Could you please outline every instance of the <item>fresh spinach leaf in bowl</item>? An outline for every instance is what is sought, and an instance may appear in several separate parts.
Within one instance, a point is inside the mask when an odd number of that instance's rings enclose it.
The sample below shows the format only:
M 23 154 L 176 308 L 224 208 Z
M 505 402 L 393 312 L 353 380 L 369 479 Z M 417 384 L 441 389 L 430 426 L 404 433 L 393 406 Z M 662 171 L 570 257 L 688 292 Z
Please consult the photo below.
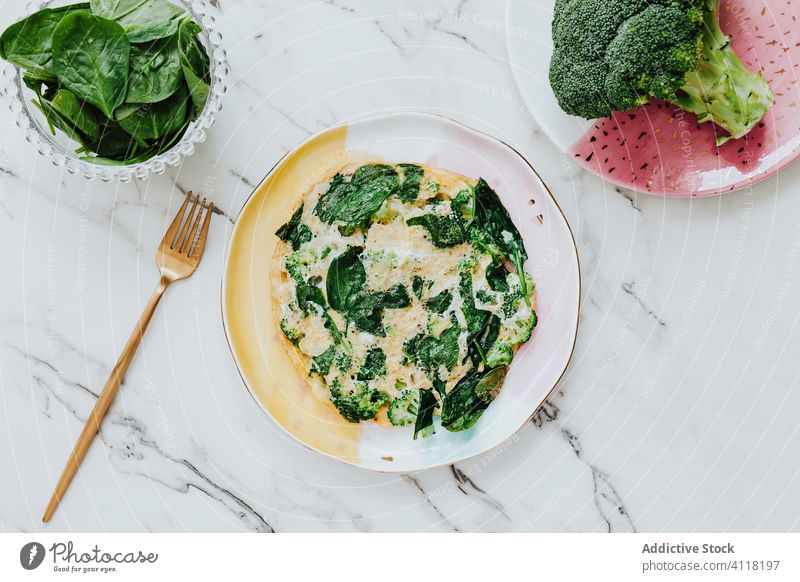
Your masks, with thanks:
M 0 57 L 22 69 L 22 81 L 34 94 L 33 103 L 43 114 L 53 135 L 57 129 L 79 144 L 78 153 L 95 162 L 117 164 L 139 163 L 167 151 L 179 141 L 193 121 L 199 117 L 209 97 L 211 76 L 209 56 L 198 36 L 202 29 L 184 9 L 166 0 L 93 0 L 89 2 L 55 8 L 45 8 L 10 26 L 0 36 Z

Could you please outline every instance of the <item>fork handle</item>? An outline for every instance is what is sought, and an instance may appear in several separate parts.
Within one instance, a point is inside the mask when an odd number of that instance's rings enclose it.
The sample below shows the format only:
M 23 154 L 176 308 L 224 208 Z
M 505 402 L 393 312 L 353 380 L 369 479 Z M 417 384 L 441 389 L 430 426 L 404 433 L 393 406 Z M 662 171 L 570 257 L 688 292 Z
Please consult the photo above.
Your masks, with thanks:
M 147 327 L 151 320 L 156 308 L 170 281 L 162 277 L 139 320 L 123 351 L 111 373 L 90 414 L 68 460 L 43 516 L 43 521 L 48 522 L 54 513 L 75 475 L 90 446 L 99 430 L 101 424 L 123 381 L 128 368 L 138 348 Z

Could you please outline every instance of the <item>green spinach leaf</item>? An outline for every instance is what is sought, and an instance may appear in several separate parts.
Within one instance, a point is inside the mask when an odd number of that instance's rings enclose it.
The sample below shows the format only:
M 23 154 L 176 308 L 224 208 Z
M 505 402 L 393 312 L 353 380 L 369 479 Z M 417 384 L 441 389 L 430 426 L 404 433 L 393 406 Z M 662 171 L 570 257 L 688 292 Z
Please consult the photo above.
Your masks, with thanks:
M 115 122 L 108 120 L 100 126 L 100 137 L 96 143 L 92 145 L 91 149 L 103 158 L 110 160 L 127 160 L 136 147 L 136 142 L 134 138 L 126 132 Z
M 385 291 L 362 293 L 356 296 L 348 315 L 356 327 L 360 330 L 378 336 L 385 336 L 382 320 L 385 309 L 394 308 L 404 308 L 411 304 L 406 288 L 399 284 Z
M 177 91 L 183 80 L 183 74 L 177 36 L 173 36 L 147 44 L 135 44 L 131 46 L 129 83 L 126 99 L 127 103 L 136 104 L 155 103 L 165 100 Z
M 399 178 L 397 172 L 390 166 L 382 164 L 368 164 L 358 168 L 349 181 L 338 173 L 331 182 L 329 189 L 320 199 L 315 208 L 315 212 L 326 225 L 338 221 L 344 223 L 340 228 L 340 232 L 346 236 L 358 229 L 368 227 L 372 216 L 377 212 L 383 203 L 399 186 Z
M 130 52 L 130 43 L 121 27 L 114 22 L 83 12 L 73 12 L 64 17 L 55 29 L 52 41 L 54 70 L 63 85 L 81 99 L 92 104 L 108 117 L 112 117 L 115 109 L 124 101 L 127 92 Z
M 330 306 L 347 317 L 349 313 L 353 308 L 357 298 L 366 281 L 366 271 L 359 257 L 363 249 L 359 247 L 350 247 L 343 253 L 331 261 L 326 280 L 326 292 Z
M 475 424 L 495 397 L 509 369 L 504 366 L 485 371 L 480 371 L 476 368 L 458 382 L 451 392 L 446 395 L 443 401 L 441 421 L 443 427 L 452 432 L 467 430 Z
M 485 274 L 486 279 L 490 287 L 494 291 L 507 292 L 509 288 L 507 281 L 507 277 L 508 273 L 502 261 L 496 258 L 494 258 L 491 263 L 487 266 Z
M 47 75 L 50 79 L 55 79 L 52 68 L 52 44 L 53 34 L 57 26 L 66 15 L 79 11 L 86 12 L 90 5 L 84 3 L 60 8 L 45 8 L 9 26 L 0 37 L 0 57 L 14 64 L 26 69 L 30 69 L 40 77 Z
M 177 32 L 181 22 L 180 16 L 185 14 L 183 9 L 166 0 L 146 0 L 145 2 L 117 19 L 132 43 L 143 43 L 170 36 Z
M 120 126 L 127 132 L 136 138 L 144 141 L 157 139 L 175 132 L 183 126 L 187 113 L 188 96 L 184 85 L 180 89 L 167 99 L 158 103 L 144 105 L 133 114 L 119 121 Z
M 311 375 L 327 376 L 328 373 L 336 355 L 336 348 L 332 345 L 324 352 L 318 356 L 312 357 L 312 366 L 310 372 Z
M 419 301 L 422 299 L 422 295 L 425 287 L 430 288 L 431 282 L 424 279 L 418 275 L 414 275 L 412 279 L 412 291 Z
M 444 290 L 438 295 L 427 300 L 425 304 L 426 309 L 434 313 L 440 314 L 444 313 L 451 303 L 452 299 L 452 293 L 448 290 Z
M 178 32 L 178 44 L 182 69 L 193 104 L 193 111 L 192 120 L 196 119 L 202 112 L 208 99 L 210 91 L 210 59 L 205 49 L 197 38 L 200 28 L 195 22 L 186 19 L 181 22 Z
M 406 222 L 409 226 L 420 226 L 426 229 L 430 234 L 432 243 L 439 248 L 445 248 L 452 247 L 465 242 L 466 238 L 465 233 L 459 220 L 454 214 L 427 214 L 408 219 Z
M 461 333 L 461 329 L 455 317 L 451 318 L 451 327 L 444 331 L 438 339 L 432 336 L 426 336 L 418 343 L 417 354 L 418 362 L 426 369 L 431 372 L 436 372 L 440 366 L 444 366 L 449 370 L 458 362 L 459 348 L 459 337 Z
M 524 275 L 523 266 L 528 257 L 521 235 L 511 219 L 507 210 L 503 205 L 495 191 L 481 178 L 473 189 L 475 197 L 475 210 L 474 227 L 491 241 L 491 245 L 501 253 L 502 257 L 511 261 L 520 277 L 523 295 L 527 304 L 531 305 L 526 281 Z
M 301 222 L 301 220 L 304 204 L 301 204 L 299 208 L 295 211 L 289 221 L 278 229 L 275 234 L 282 240 L 290 245 L 292 249 L 296 251 L 302 245 L 310 241 L 313 235 L 309 227 Z
M 296 285 L 296 295 L 298 304 L 304 313 L 308 313 L 311 311 L 315 311 L 314 304 L 324 309 L 327 306 L 324 295 L 321 289 L 313 285 L 309 285 L 308 283 L 298 282 Z
M 419 402 L 417 416 L 415 421 L 414 440 L 419 436 L 425 438 L 435 433 L 433 421 L 433 412 L 438 402 L 432 390 L 419 389 Z
M 356 376 L 356 380 L 361 381 L 370 381 L 386 374 L 386 356 L 383 350 L 379 347 L 372 347 L 367 350 L 365 361 Z
M 78 132 L 83 139 L 75 140 L 81 142 L 94 142 L 100 139 L 100 128 L 94 108 L 90 105 L 83 103 L 71 92 L 65 89 L 59 89 L 50 103 L 54 112 L 58 114 L 64 124 L 63 128 L 67 133 Z M 64 129 L 66 125 L 70 130 Z
M 471 338 L 478 334 L 485 324 L 490 312 L 479 309 L 475 306 L 475 300 L 473 294 L 472 275 L 469 270 L 465 269 L 460 272 L 459 293 L 462 300 L 462 312 L 465 318 L 467 324 L 467 328 Z
M 490 314 L 477 334 L 468 338 L 468 355 L 476 367 L 481 362 L 486 363 L 486 355 L 494 344 L 498 338 L 501 325 L 501 319 L 494 314 Z
M 90 3 L 92 13 L 110 20 L 116 20 L 126 15 L 140 7 L 147 0 L 91 0 Z
M 420 187 L 424 172 L 423 168 L 414 164 L 398 164 L 403 172 L 403 181 L 396 193 L 401 200 L 406 203 L 410 203 L 415 201 L 419 195 Z

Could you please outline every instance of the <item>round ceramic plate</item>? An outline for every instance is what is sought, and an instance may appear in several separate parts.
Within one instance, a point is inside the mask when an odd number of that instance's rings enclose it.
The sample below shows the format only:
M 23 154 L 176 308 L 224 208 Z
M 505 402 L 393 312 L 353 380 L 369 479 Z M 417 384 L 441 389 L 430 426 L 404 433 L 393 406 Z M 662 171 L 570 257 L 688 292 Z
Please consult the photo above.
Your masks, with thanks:
M 530 418 L 553 389 L 568 365 L 575 343 L 579 315 L 580 281 L 577 251 L 570 229 L 556 202 L 533 169 L 516 151 L 499 141 L 442 117 L 426 114 L 400 113 L 365 119 L 319 133 L 289 153 L 255 189 L 238 218 L 229 243 L 222 290 L 224 324 L 231 350 L 246 386 L 267 414 L 287 433 L 308 447 L 356 466 L 383 471 L 409 472 L 458 461 L 494 448 L 513 435 Z M 367 160 L 422 163 L 475 178 L 484 177 L 498 193 L 522 235 L 530 257 L 525 268 L 536 279 L 539 322 L 530 341 L 518 351 L 499 395 L 470 431 L 451 433 L 438 426 L 435 436 L 414 440 L 412 427 L 396 428 L 380 426 L 373 422 L 347 423 L 330 404 L 318 401 L 292 365 L 279 336 L 278 324 L 273 317 L 268 271 L 278 238 L 273 234 L 288 217 L 303 191 L 348 163 Z
M 713 124 L 698 126 L 693 115 L 667 104 L 655 102 L 635 111 L 619 113 L 608 119 L 589 121 L 567 115 L 559 107 L 548 82 L 548 69 L 552 51 L 551 28 L 554 0 L 508 0 L 507 21 L 516 25 L 506 28 L 509 58 L 524 101 L 538 123 L 559 148 L 588 170 L 618 185 L 643 192 L 676 197 L 707 196 L 733 191 L 766 179 L 800 156 L 800 33 L 800 3 L 789 0 L 758 0 L 746 2 L 723 0 L 721 22 L 723 30 L 732 37 L 734 50 L 752 70 L 763 70 L 776 95 L 775 103 L 761 124 L 744 138 L 716 147 Z

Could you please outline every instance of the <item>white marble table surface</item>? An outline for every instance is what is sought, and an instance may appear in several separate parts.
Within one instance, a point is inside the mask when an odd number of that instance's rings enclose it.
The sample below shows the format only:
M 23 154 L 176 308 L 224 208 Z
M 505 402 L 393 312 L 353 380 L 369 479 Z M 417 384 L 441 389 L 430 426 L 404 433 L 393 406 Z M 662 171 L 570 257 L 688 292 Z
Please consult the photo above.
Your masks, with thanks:
M 148 181 L 124 185 L 89 183 L 50 165 L 21 137 L 5 104 L 0 111 L 0 468 L 0 531 L 783 531 L 800 529 L 800 390 L 797 385 L 800 353 L 800 163 L 755 188 L 709 200 L 666 200 L 614 189 L 556 152 L 522 106 L 506 56 L 505 29 L 525 23 L 506 23 L 504 2 L 492 0 L 218 0 L 233 85 L 208 142 L 179 168 Z M 568 374 L 540 414 L 506 445 L 472 461 L 408 476 L 383 475 L 352 468 L 303 449 L 270 424 L 241 384 L 223 334 L 219 304 L 224 251 L 234 218 L 253 187 L 287 149 L 322 128 L 363 115 L 402 109 L 437 111 L 494 134 L 520 150 L 540 172 L 565 211 L 579 245 L 583 277 L 582 321 L 576 353 Z M 168 292 L 94 447 L 54 520 L 45 527 L 39 519 L 66 457 L 156 281 L 154 251 L 168 221 L 189 189 L 206 191 L 225 214 L 217 219 L 198 275 Z M 3 27 L 22 13 L 22 2 L 3 1 Z

